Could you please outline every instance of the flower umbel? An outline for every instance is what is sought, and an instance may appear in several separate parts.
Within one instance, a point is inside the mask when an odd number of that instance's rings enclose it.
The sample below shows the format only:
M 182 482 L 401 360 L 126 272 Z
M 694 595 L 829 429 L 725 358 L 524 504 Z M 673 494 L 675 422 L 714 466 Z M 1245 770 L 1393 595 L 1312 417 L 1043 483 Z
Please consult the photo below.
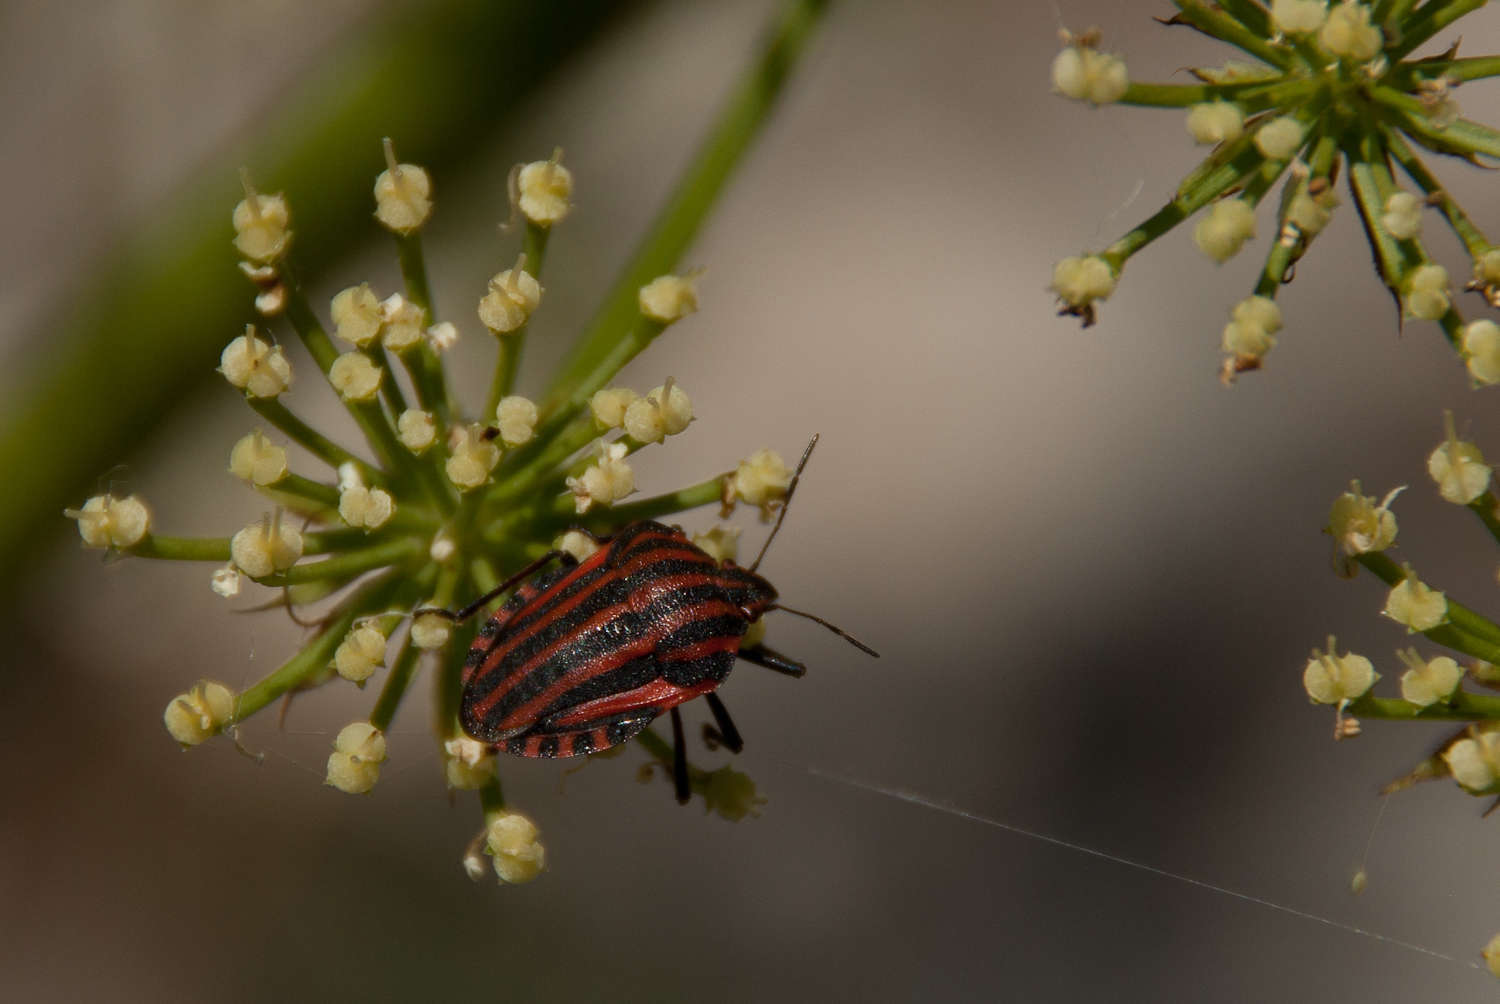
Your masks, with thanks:
M 1282 191 L 1274 211 L 1276 239 L 1268 244 L 1252 290 L 1255 298 L 1271 300 L 1294 275 L 1296 264 L 1330 219 L 1334 183 L 1344 177 L 1372 249 L 1380 278 L 1400 301 L 1404 317 L 1438 322 L 1480 383 L 1500 380 L 1500 330 L 1466 328 L 1453 299 L 1446 271 L 1432 260 L 1422 240 L 1423 210 L 1435 207 L 1473 261 L 1475 289 L 1492 305 L 1500 304 L 1500 253 L 1428 168 L 1423 152 L 1468 158 L 1500 158 L 1500 131 L 1461 117 L 1452 92 L 1462 82 L 1500 75 L 1497 57 L 1457 58 L 1457 43 L 1437 56 L 1413 57 L 1414 51 L 1482 4 L 1478 1 L 1373 4 L 1360 0 L 1274 0 L 1270 3 L 1176 0 L 1177 12 L 1165 24 L 1187 27 L 1236 47 L 1255 61 L 1194 69 L 1195 83 L 1147 84 L 1127 77 L 1122 60 L 1099 52 L 1097 29 L 1077 38 L 1064 32 L 1064 47 L 1052 65 L 1053 89 L 1064 96 L 1093 103 L 1187 109 L 1186 128 L 1194 142 L 1214 147 L 1205 160 L 1182 180 L 1167 205 L 1100 251 L 1060 260 L 1051 282 L 1062 312 L 1093 324 L 1096 302 L 1108 296 L 1130 257 L 1195 215 L 1194 242 L 1213 262 L 1225 263 L 1255 236 L 1261 205 L 1279 182 Z M 1225 333 L 1222 379 L 1261 367 L 1269 343 L 1249 329 Z M 1392 173 L 1395 166 L 1417 190 L 1403 190 Z

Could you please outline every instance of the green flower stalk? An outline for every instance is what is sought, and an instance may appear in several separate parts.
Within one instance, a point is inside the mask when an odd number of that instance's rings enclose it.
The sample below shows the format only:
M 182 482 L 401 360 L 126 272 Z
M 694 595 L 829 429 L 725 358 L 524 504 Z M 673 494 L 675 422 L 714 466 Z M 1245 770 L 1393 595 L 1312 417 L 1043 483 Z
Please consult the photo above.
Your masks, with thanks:
M 540 401 L 515 393 L 516 368 L 533 315 L 545 309 L 543 277 L 552 232 L 572 210 L 574 179 L 558 150 L 548 159 L 517 166 L 509 180 L 514 222 L 522 224 L 516 258 L 475 293 L 475 313 L 448 321 L 436 316 L 419 235 L 435 209 L 431 179 L 422 167 L 400 162 L 389 138 L 384 143 L 386 167 L 374 181 L 375 218 L 395 241 L 403 288 L 382 297 L 369 282 L 353 284 L 333 297 L 324 318 L 297 279 L 292 206 L 283 195 L 258 192 L 248 177 L 232 220 L 242 271 L 253 283 L 258 321 L 225 345 L 218 370 L 256 413 L 257 425 L 229 449 L 229 471 L 267 499 L 266 515 L 224 538 L 185 538 L 158 534 L 143 498 L 99 495 L 70 511 L 85 545 L 131 556 L 212 563 L 210 585 L 221 597 L 236 597 L 248 581 L 278 591 L 277 602 L 296 618 L 318 603 L 307 645 L 238 695 L 222 683 L 202 680 L 169 702 L 163 718 L 170 736 L 187 749 L 222 734 L 237 741 L 239 725 L 277 701 L 314 686 L 379 686 L 367 717 L 340 729 L 327 763 L 326 784 L 353 795 L 371 791 L 395 749 L 387 730 L 420 671 L 426 671 L 434 687 L 435 736 L 449 788 L 478 791 L 484 826 L 463 860 L 470 875 L 484 874 L 483 853 L 502 882 L 529 881 L 547 861 L 535 823 L 505 806 L 494 750 L 464 734 L 457 717 L 464 658 L 482 617 L 459 625 L 439 613 L 467 604 L 554 548 L 585 558 L 602 538 L 634 522 L 717 503 L 725 516 L 742 500 L 769 516 L 786 496 L 791 473 L 778 455 L 765 450 L 679 490 L 641 496 L 629 458 L 688 430 L 694 415 L 689 393 L 672 379 L 643 393 L 609 385 L 623 365 L 699 308 L 695 278 L 672 271 L 778 94 L 827 0 L 792 0 L 642 248 Z M 470 410 L 453 395 L 443 359 L 457 338 L 477 332 L 497 345 L 490 391 L 482 409 Z M 755 812 L 761 801 L 745 775 L 693 769 L 693 788 L 709 809 L 734 820 Z M 315 429 L 285 402 L 321 384 L 337 396 L 363 435 L 359 448 Z M 299 338 L 321 374 L 295 373 L 277 338 Z M 695 539 L 722 561 L 733 557 L 737 532 L 722 528 Z M 286 442 L 303 446 L 323 469 L 296 473 L 288 465 Z M 650 756 L 663 741 L 648 730 L 641 738 Z
M 1099 105 L 1112 103 L 1188 109 L 1186 127 L 1195 142 L 1212 148 L 1206 159 L 1183 179 L 1169 203 L 1105 248 L 1058 261 L 1050 284 L 1063 313 L 1094 324 L 1098 302 L 1111 295 L 1129 258 L 1169 231 L 1196 216 L 1193 240 L 1206 257 L 1223 264 L 1257 236 L 1257 208 L 1279 182 L 1274 231 L 1250 296 L 1236 305 L 1222 334 L 1224 382 L 1261 367 L 1284 323 L 1274 298 L 1340 203 L 1334 189 L 1342 172 L 1372 251 L 1378 273 L 1395 298 L 1400 316 L 1437 322 L 1478 385 L 1500 382 L 1500 331 L 1488 320 L 1467 323 L 1455 304 L 1449 273 L 1431 259 L 1421 236 L 1426 210 L 1436 210 L 1467 250 L 1474 276 L 1465 288 L 1480 293 L 1489 306 L 1500 306 L 1500 253 L 1430 170 L 1418 150 L 1468 159 L 1500 158 L 1500 131 L 1462 118 L 1453 93 L 1464 82 L 1500 74 L 1500 57 L 1457 58 L 1458 42 L 1437 56 L 1411 59 L 1411 52 L 1484 4 L 1482 0 L 1274 0 L 1173 0 L 1178 12 L 1163 24 L 1186 26 L 1234 46 L 1251 60 L 1192 70 L 1196 84 L 1149 84 L 1132 81 L 1121 57 L 1100 51 L 1097 31 L 1076 38 L 1064 32 L 1064 47 L 1052 66 L 1054 90 L 1067 97 Z M 1398 170 L 1417 190 L 1401 187 Z

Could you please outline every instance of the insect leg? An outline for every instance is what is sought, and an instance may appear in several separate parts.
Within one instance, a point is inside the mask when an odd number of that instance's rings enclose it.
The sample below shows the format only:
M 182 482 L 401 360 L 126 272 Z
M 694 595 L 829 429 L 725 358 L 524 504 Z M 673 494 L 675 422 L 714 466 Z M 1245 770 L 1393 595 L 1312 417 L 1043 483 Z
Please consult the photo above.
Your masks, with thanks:
M 763 645 L 758 645 L 752 647 L 739 649 L 737 653 L 738 657 L 754 664 L 794 677 L 803 677 L 806 672 L 806 666 Z
M 674 742 L 674 758 L 673 767 L 677 801 L 685 806 L 690 800 L 691 794 L 682 721 L 679 708 L 675 706 L 671 710 L 671 719 Z
M 707 703 L 717 724 L 717 728 L 704 724 L 704 738 L 711 743 L 721 743 L 734 753 L 743 752 L 743 741 L 727 711 L 723 703 L 713 692 L 704 695 Z
M 496 598 L 553 561 L 565 556 L 565 552 L 554 550 L 548 552 L 508 578 L 494 589 L 457 611 L 450 611 L 437 608 L 421 608 L 413 612 L 413 617 L 425 614 L 436 614 L 458 623 L 464 622 Z

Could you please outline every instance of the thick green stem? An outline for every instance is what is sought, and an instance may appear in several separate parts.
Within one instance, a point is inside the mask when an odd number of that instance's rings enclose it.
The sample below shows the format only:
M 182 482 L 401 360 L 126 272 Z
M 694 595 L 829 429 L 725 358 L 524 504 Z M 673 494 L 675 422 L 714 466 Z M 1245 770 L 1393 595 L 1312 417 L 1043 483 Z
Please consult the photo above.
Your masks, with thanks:
M 1415 84 L 1416 78 L 1431 80 L 1445 77 L 1458 82 L 1469 81 L 1500 75 L 1500 55 L 1405 64 L 1394 78 L 1403 86 L 1410 90 Z
M 1349 184 L 1370 245 L 1374 250 L 1382 279 L 1399 299 L 1402 281 L 1415 261 L 1409 250 L 1410 242 L 1399 241 L 1390 235 L 1381 222 L 1389 185 L 1381 183 L 1388 174 L 1383 173 L 1384 158 L 1374 137 L 1367 134 L 1348 144 L 1345 151 L 1349 166 Z
M 1429 0 L 1410 17 L 1405 19 L 1401 27 L 1401 37 L 1385 49 L 1386 58 L 1392 63 L 1402 60 L 1409 53 L 1458 19 L 1484 6 L 1487 0 Z
M 1367 695 L 1349 704 L 1346 710 L 1359 718 L 1449 720 L 1500 720 L 1500 696 L 1480 694 L 1460 690 L 1449 703 L 1436 703 L 1422 707 L 1400 699 L 1375 697 Z
M 1455 200 L 1430 172 L 1422 161 L 1395 129 L 1382 128 L 1382 136 L 1387 148 L 1406 173 L 1442 210 L 1450 226 L 1463 243 L 1471 257 L 1477 258 L 1491 248 L 1489 242 Z
M 317 562 L 300 562 L 282 573 L 269 575 L 256 580 L 264 585 L 273 586 L 291 585 L 327 579 L 345 579 L 383 566 L 400 564 L 424 551 L 423 541 L 407 536 L 401 536 L 389 541 L 367 548 L 339 553 L 332 557 Z
M 255 411 L 295 442 L 336 470 L 345 463 L 356 463 L 367 484 L 383 486 L 387 483 L 383 472 L 348 451 L 313 429 L 287 409 L 278 398 L 247 397 L 246 401 Z
M 1500 664 L 1500 627 L 1452 598 L 1447 596 L 1447 611 L 1448 623 L 1422 633 L 1431 640 L 1485 661 Z M 1382 553 L 1367 553 L 1357 556 L 1356 560 L 1388 585 L 1393 587 L 1406 579 L 1406 570 Z
M 660 275 L 670 272 L 697 234 L 713 203 L 761 128 L 829 4 L 829 0 L 793 0 L 786 5 L 758 55 L 734 91 L 699 150 L 586 331 L 555 376 L 544 400 L 544 411 L 552 412 L 630 329 L 638 313 L 637 296 L 640 287 Z
M 1222 11 L 1201 0 L 1174 0 L 1174 4 L 1180 11 L 1180 21 L 1207 35 L 1235 46 L 1271 65 L 1285 69 L 1290 68 L 1297 60 L 1291 52 L 1271 46 L 1264 36 L 1253 32 Z
M 1492 491 L 1488 491 L 1466 506 L 1475 513 L 1495 540 L 1500 543 L 1500 512 L 1496 509 L 1500 504 Z
M 1235 102 L 1249 112 L 1269 107 L 1285 107 L 1304 99 L 1320 85 L 1316 80 L 1288 80 L 1276 77 L 1268 80 L 1252 80 L 1221 83 L 1179 84 L 1159 84 L 1132 81 L 1117 103 L 1136 106 L 1181 108 L 1219 100 Z
M 383 732 L 388 730 L 417 669 L 422 650 L 416 647 L 408 637 L 404 641 L 385 681 L 369 719 L 370 723 Z
M 1385 108 L 1393 124 L 1410 135 L 1425 147 L 1436 152 L 1468 158 L 1478 154 L 1500 159 L 1500 132 L 1466 119 L 1460 119 L 1443 126 L 1433 124 L 1426 108 L 1419 99 L 1386 86 L 1378 86 L 1371 92 L 1376 101 Z
M 124 549 L 124 553 L 139 557 L 172 560 L 226 562 L 230 559 L 230 538 L 191 538 L 160 536 L 152 534 L 133 547 Z
M 581 524 L 596 531 L 611 530 L 637 522 L 720 502 L 723 496 L 726 475 L 720 475 L 687 488 L 625 504 L 592 510 L 582 518 L 569 512 L 573 509 L 571 498 L 563 499 L 542 522 L 543 527 L 554 527 Z

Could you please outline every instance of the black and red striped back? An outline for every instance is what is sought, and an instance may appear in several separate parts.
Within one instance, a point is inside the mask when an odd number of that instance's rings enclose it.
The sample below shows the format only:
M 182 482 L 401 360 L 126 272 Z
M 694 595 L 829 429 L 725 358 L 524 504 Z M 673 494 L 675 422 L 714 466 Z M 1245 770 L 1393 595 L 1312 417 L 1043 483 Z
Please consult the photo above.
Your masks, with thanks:
M 650 521 L 629 526 L 582 563 L 546 572 L 521 585 L 481 629 L 466 659 L 460 721 L 471 736 L 521 755 L 550 758 L 595 752 L 627 741 L 663 711 L 718 687 L 732 667 L 743 632 L 776 598 L 775 590 L 761 577 L 732 565 L 721 566 L 679 531 Z

